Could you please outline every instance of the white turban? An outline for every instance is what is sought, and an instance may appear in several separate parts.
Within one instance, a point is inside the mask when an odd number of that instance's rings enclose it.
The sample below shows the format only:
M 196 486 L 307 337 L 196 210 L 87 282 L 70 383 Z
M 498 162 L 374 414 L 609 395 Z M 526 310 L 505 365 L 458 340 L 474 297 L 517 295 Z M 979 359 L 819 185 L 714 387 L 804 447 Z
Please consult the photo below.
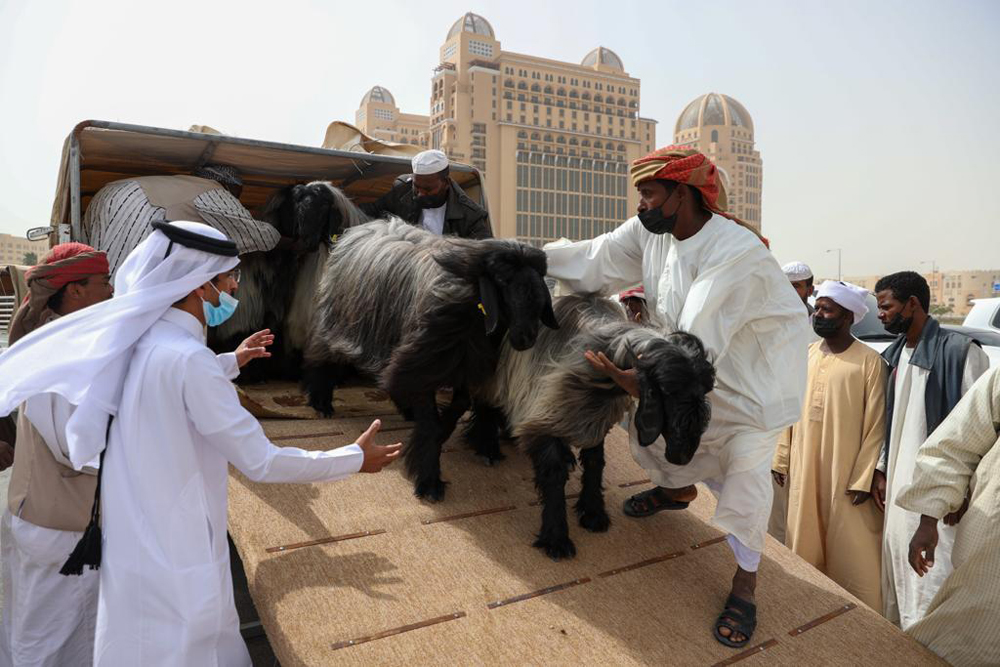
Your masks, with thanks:
M 782 267 L 783 274 L 785 274 L 789 281 L 799 281 L 808 280 L 813 278 L 813 274 L 809 266 L 802 262 L 790 262 Z
M 854 323 L 859 322 L 868 313 L 869 309 L 866 302 L 869 292 L 865 289 L 858 286 L 840 281 L 827 280 L 820 285 L 817 294 L 817 299 L 825 297 L 831 299 L 838 305 L 854 313 Z
M 415 175 L 425 175 L 436 174 L 449 167 L 448 159 L 445 153 L 439 150 L 431 149 L 419 153 L 412 158 L 412 170 Z

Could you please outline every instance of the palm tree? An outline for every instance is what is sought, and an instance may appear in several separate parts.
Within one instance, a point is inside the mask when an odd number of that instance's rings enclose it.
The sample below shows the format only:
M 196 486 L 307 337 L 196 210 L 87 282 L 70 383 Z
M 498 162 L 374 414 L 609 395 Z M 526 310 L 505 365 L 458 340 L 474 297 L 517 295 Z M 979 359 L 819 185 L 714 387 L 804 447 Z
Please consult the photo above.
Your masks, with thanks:
M 38 258 L 37 253 L 33 252 L 25 252 L 23 259 L 23 265 L 28 266 L 35 266 L 38 262 Z

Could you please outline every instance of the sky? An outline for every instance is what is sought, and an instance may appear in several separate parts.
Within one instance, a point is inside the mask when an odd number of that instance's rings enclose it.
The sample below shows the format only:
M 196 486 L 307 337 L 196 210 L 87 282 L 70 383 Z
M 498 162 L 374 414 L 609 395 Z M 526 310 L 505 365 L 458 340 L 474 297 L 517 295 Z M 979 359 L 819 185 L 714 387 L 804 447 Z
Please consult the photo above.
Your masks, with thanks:
M 0 232 L 23 234 L 28 227 L 48 224 L 63 141 L 76 123 L 90 118 L 182 129 L 202 123 L 236 136 L 318 146 L 330 120 L 353 120 L 361 97 L 374 84 L 389 88 L 402 111 L 427 114 L 431 75 L 450 25 L 468 10 L 488 18 L 504 50 L 578 63 L 595 46 L 606 46 L 621 56 L 627 72 L 641 80 L 641 116 L 658 119 L 657 145 L 669 145 L 677 116 L 689 101 L 711 90 L 739 99 L 754 119 L 756 144 L 763 158 L 763 228 L 779 261 L 806 260 L 820 276 L 835 276 L 839 247 L 844 275 L 883 274 L 898 270 L 1000 268 L 1000 86 L 1000 1 L 790 1 L 638 2 L 404 1 L 357 2 L 286 0 L 281 2 L 0 0 Z

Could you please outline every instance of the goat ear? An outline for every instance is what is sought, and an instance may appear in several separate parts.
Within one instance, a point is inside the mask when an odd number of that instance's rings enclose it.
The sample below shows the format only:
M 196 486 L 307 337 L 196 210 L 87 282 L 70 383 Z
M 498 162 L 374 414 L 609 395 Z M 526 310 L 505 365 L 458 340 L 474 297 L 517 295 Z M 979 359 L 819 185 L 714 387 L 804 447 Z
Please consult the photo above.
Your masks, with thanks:
M 664 424 L 663 413 L 663 402 L 659 391 L 654 384 L 647 381 L 643 372 L 639 371 L 640 394 L 639 403 L 634 420 L 640 446 L 646 447 L 653 443 L 662 433 Z
M 542 324 L 551 329 L 555 330 L 559 329 L 559 324 L 554 312 L 553 307 L 551 294 L 547 288 L 544 288 L 544 296 L 545 300 L 540 318 Z
M 492 280 L 484 275 L 479 278 L 480 305 L 484 311 L 485 321 L 485 327 L 487 335 L 492 334 L 497 328 L 499 321 L 499 299 L 497 289 Z

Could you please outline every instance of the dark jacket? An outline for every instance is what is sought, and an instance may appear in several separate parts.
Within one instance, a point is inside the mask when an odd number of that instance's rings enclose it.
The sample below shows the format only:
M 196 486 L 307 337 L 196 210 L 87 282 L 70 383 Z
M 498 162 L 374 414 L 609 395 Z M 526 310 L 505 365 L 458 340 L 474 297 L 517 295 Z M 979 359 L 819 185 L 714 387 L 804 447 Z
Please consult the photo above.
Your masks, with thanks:
M 918 343 L 908 363 L 929 371 L 925 394 L 926 424 L 928 437 L 948 415 L 961 398 L 965 366 L 970 346 L 979 343 L 964 334 L 942 329 L 935 318 L 928 318 Z M 882 463 L 887 465 L 895 398 L 894 393 L 897 369 L 906 338 L 905 334 L 900 336 L 881 354 L 888 364 L 886 400 L 886 433 L 882 453 Z
M 469 198 L 454 180 L 450 179 L 450 190 L 447 202 L 443 233 L 469 239 L 493 238 L 488 212 Z M 388 213 L 399 217 L 413 225 L 420 225 L 421 208 L 417 205 L 411 184 L 412 176 L 407 175 L 397 179 L 392 189 L 376 201 L 361 205 L 360 208 L 371 217 L 380 217 Z

